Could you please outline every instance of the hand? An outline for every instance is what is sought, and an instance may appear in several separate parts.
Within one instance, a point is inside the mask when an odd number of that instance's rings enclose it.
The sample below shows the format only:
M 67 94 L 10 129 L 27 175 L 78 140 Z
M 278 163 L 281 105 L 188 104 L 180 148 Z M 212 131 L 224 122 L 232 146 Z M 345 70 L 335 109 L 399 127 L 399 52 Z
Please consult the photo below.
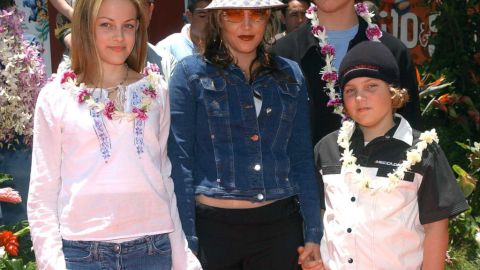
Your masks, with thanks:
M 319 244 L 311 243 L 306 243 L 304 247 L 300 246 L 297 250 L 299 254 L 299 259 L 298 263 L 302 265 L 302 269 L 305 270 L 325 270 L 323 263 L 321 259 L 320 251 L 320 247 Z

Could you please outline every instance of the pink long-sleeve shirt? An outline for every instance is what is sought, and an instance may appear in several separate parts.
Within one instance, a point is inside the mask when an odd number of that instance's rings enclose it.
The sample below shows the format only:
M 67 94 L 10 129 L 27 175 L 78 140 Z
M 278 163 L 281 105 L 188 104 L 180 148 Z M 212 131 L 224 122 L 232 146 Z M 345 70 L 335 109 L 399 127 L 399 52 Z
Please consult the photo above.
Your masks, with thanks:
M 37 263 L 40 270 L 61 270 L 66 268 L 62 247 L 62 239 L 92 241 L 118 241 L 122 239 L 131 239 L 147 235 L 168 233 L 171 241 L 173 262 L 173 269 L 201 269 L 199 262 L 188 248 L 185 236 L 180 223 L 172 181 L 170 177 L 171 165 L 167 155 L 166 145 L 169 131 L 170 119 L 168 92 L 164 83 L 156 82 L 157 96 L 149 107 L 148 118 L 144 123 L 125 120 L 109 120 L 100 113 L 100 117 L 92 117 L 92 110 L 85 104 L 79 104 L 68 89 L 63 89 L 59 77 L 42 88 L 36 105 L 35 118 L 31 178 L 28 202 L 28 215 Z M 126 93 L 125 111 L 131 111 L 133 107 L 133 100 L 139 97 L 149 82 L 146 77 L 127 86 Z M 107 95 L 105 90 L 97 89 L 92 95 L 102 101 Z

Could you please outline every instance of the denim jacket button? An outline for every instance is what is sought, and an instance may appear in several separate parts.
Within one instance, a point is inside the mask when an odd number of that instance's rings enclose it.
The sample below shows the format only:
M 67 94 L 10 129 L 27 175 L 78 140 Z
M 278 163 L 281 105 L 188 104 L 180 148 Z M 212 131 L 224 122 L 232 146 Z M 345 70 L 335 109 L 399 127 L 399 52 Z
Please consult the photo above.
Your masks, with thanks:
M 221 181 L 221 179 L 216 179 L 216 180 L 219 184 Z
M 253 169 L 256 171 L 260 171 L 261 169 L 261 165 L 260 164 L 256 164 Z
M 211 134 L 211 139 L 215 139 L 215 135 L 213 134 Z
M 269 107 L 270 108 L 266 108 L 266 113 L 269 114 L 271 113 L 272 109 Z
M 260 201 L 264 199 L 264 195 L 260 193 L 261 194 L 257 194 L 257 196 L 256 196 L 259 201 L 260 199 Z
M 118 244 L 115 244 L 113 247 L 113 251 L 117 253 L 120 252 L 121 248 L 122 247 Z
M 259 140 L 259 136 L 255 134 L 256 135 L 253 135 L 250 137 L 251 141 L 257 142 Z

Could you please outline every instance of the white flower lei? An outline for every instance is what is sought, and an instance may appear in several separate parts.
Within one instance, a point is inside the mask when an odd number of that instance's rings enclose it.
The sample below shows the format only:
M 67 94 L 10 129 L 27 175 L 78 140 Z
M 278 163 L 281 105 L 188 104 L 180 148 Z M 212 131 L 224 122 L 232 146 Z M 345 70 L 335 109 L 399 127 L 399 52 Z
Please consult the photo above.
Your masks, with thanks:
M 89 108 L 93 108 L 98 112 L 102 112 L 110 120 L 119 120 L 124 119 L 131 121 L 138 119 L 144 121 L 148 118 L 147 113 L 152 102 L 157 97 L 157 89 L 160 87 L 167 88 L 161 76 L 157 65 L 148 63 L 148 64 L 143 73 L 145 75 L 149 85 L 142 91 L 141 100 L 140 104 L 133 108 L 131 112 L 123 112 L 117 109 L 114 103 L 108 99 L 107 99 L 105 103 L 101 102 L 96 102 L 93 97 L 93 91 L 96 89 L 88 89 L 84 83 L 77 84 L 76 74 L 69 70 L 63 73 L 63 77 L 61 79 L 61 84 L 63 88 L 69 91 L 79 104 L 85 103 Z
M 358 164 L 356 164 L 357 159 L 353 154 L 353 150 L 350 150 L 350 140 L 355 129 L 355 122 L 348 120 L 343 122 L 338 135 L 337 144 L 344 149 L 341 155 L 342 169 L 346 174 L 351 173 L 354 181 L 364 188 L 370 189 L 374 193 L 377 191 L 381 190 L 389 192 L 395 188 L 399 182 L 404 178 L 405 174 L 412 166 L 421 161 L 423 152 L 427 147 L 430 144 L 434 142 L 438 143 L 439 140 L 437 135 L 435 129 L 421 133 L 419 138 L 420 140 L 413 148 L 407 151 L 406 156 L 406 160 L 402 161 L 398 167 L 393 172 L 388 174 L 388 180 L 377 179 L 375 182 L 368 176 L 364 173 Z
M 306 17 L 311 20 L 313 34 L 319 41 L 321 52 L 325 57 L 326 64 L 320 73 L 324 81 L 326 82 L 325 91 L 329 98 L 327 106 L 334 107 L 334 113 L 338 114 L 343 116 L 343 105 L 339 94 L 335 90 L 335 84 L 338 79 L 337 69 L 333 66 L 333 62 L 335 55 L 335 47 L 327 42 L 326 28 L 320 25 L 317 15 L 317 9 L 316 5 L 312 3 L 308 10 L 306 12 Z M 369 40 L 380 42 L 379 40 L 382 36 L 382 32 L 378 26 L 371 21 L 375 14 L 369 12 L 367 4 L 361 3 L 357 3 L 355 6 L 355 10 L 358 16 L 365 20 L 368 24 L 366 31 L 366 35 Z

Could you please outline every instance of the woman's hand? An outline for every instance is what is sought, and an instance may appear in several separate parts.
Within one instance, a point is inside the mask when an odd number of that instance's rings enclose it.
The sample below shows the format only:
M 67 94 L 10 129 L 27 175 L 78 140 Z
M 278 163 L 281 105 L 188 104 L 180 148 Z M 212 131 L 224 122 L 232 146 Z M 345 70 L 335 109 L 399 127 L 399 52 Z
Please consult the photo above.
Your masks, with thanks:
M 297 249 L 297 250 L 299 254 L 299 259 L 298 263 L 301 264 L 303 270 L 325 270 L 323 263 L 321 259 L 320 251 L 320 247 L 319 244 L 311 243 L 306 243 L 304 247 L 302 246 Z

